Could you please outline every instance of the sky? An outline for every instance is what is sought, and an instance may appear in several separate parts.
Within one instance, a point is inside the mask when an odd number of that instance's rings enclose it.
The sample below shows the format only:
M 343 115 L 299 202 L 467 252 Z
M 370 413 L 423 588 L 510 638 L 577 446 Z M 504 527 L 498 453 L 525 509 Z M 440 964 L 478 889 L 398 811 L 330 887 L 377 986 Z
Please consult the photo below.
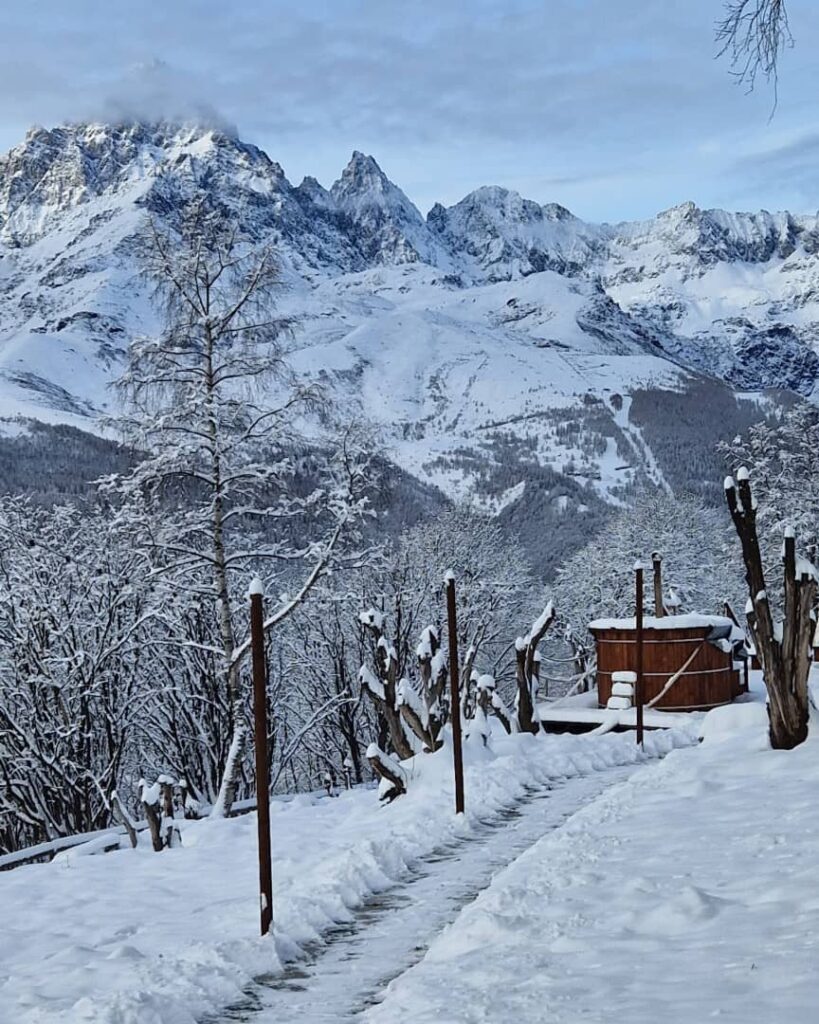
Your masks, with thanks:
M 819 4 L 814 0 L 787 0 L 795 46 L 782 56 L 776 113 L 771 89 L 761 82 L 750 96 L 732 80 L 726 61 L 715 61 L 714 27 L 724 0 L 351 0 L 220 0 L 36 0 L 6 0 L 0 7 L 0 150 L 17 145 L 30 125 L 93 119 L 207 116 L 235 126 L 242 138 L 263 148 L 295 183 L 308 173 L 329 187 L 355 149 L 370 153 L 425 214 L 436 200 L 449 206 L 480 185 L 499 184 L 543 203 L 557 201 L 587 220 L 608 221 L 646 217 L 689 199 L 704 207 L 815 212 L 819 206 L 819 61 Z

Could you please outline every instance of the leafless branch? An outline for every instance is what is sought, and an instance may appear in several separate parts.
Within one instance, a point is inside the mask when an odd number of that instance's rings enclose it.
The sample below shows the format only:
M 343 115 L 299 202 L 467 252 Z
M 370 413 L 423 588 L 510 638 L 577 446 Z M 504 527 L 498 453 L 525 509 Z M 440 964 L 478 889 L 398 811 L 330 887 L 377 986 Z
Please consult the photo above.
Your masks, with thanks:
M 786 8 L 785 0 L 726 0 L 722 19 L 716 23 L 716 40 L 719 47 L 717 57 L 727 56 L 730 62 L 731 72 L 749 92 L 753 90 L 760 74 L 774 85 L 774 110 L 776 105 L 779 57 L 785 48 L 793 45 Z

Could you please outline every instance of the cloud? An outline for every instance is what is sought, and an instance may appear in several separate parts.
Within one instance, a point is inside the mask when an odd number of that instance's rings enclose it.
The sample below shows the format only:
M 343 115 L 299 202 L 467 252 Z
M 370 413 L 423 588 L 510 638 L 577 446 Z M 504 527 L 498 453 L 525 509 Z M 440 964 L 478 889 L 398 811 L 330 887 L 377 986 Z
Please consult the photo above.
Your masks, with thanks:
M 203 83 L 194 76 L 174 68 L 164 60 L 154 59 L 138 62 L 129 69 L 121 81 L 112 84 L 100 101 L 97 112 L 90 108 L 78 117 L 90 117 L 104 121 L 193 121 L 219 128 L 234 135 L 239 134 L 236 126 L 223 116 L 210 101 L 205 98 L 207 91 Z
M 813 208 L 819 207 L 819 131 L 812 131 L 801 135 L 787 142 L 762 151 L 749 154 L 736 161 L 734 165 L 738 176 L 759 186 L 764 186 L 776 181 L 783 192 L 788 192 Z
M 643 0 L 374 0 L 247 0 L 231 6 L 215 0 L 175 0 L 169 3 L 39 0 L 38 5 L 1 5 L 0 14 L 0 120 L 4 141 L 15 142 L 29 123 L 112 116 L 190 116 L 237 124 L 242 136 L 265 147 L 295 177 L 310 172 L 329 184 L 354 147 L 371 151 L 423 209 L 439 198 L 453 202 L 467 189 L 488 182 L 533 189 L 536 200 L 583 203 L 582 215 L 616 217 L 652 212 L 649 205 L 668 206 L 686 196 L 707 204 L 744 189 L 765 204 L 776 183 L 765 179 L 765 168 L 740 167 L 730 154 L 755 144 L 762 150 L 769 135 L 770 94 L 747 95 L 732 85 L 725 66 L 714 61 L 713 26 L 719 0 L 648 4 Z M 819 40 L 819 9 L 805 0 L 791 0 L 797 51 L 787 54 L 780 86 L 778 128 L 819 126 L 810 104 L 818 75 L 811 66 L 812 45 Z

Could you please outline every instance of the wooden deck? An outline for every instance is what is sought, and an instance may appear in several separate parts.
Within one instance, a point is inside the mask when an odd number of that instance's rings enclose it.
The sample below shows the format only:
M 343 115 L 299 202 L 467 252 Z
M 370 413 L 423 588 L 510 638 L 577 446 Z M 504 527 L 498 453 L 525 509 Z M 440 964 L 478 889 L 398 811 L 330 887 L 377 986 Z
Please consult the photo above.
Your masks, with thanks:
M 555 733 L 584 733 L 599 729 L 606 731 L 628 731 L 636 728 L 636 708 L 614 711 L 599 707 L 597 690 L 591 692 L 539 704 L 540 721 L 545 731 Z M 644 728 L 657 729 L 687 726 L 703 717 L 701 712 L 676 712 L 644 709 Z

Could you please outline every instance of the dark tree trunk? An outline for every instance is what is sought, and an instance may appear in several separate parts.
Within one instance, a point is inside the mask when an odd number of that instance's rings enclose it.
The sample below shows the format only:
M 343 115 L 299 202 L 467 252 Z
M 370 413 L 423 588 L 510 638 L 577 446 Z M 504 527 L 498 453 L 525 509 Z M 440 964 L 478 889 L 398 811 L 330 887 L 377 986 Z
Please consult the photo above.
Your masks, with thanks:
M 812 639 L 814 624 L 811 614 L 815 602 L 817 585 L 812 572 L 797 572 L 794 535 L 786 533 L 784 548 L 784 618 L 781 639 L 777 637 L 766 588 L 756 524 L 757 514 L 747 474 L 742 474 L 736 485 L 730 477 L 726 482 L 726 500 L 741 544 L 750 600 L 748 619 L 768 693 L 769 734 L 772 747 L 776 749 L 791 749 L 804 741 L 808 732 L 808 679 L 812 656 Z
M 550 602 L 539 620 L 535 623 L 527 636 L 518 638 L 515 645 L 516 651 L 517 709 L 518 725 L 521 732 L 537 733 L 540 729 L 540 724 L 536 714 L 535 697 L 538 689 L 540 676 L 538 646 L 554 620 L 555 614 Z

